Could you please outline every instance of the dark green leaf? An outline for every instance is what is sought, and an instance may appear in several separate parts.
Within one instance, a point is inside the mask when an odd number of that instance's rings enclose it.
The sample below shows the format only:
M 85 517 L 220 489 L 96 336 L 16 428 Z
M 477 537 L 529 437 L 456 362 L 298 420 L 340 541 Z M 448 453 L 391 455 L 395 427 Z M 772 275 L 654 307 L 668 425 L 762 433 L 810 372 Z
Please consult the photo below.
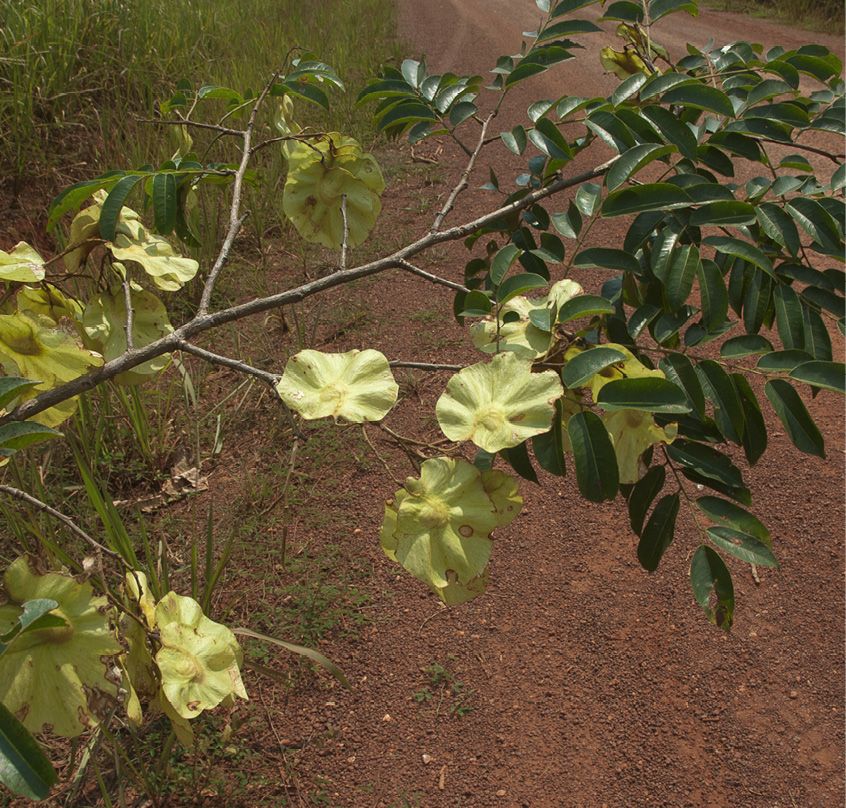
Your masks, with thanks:
M 697 312 L 696 308 L 689 306 L 684 306 L 673 312 L 666 312 L 660 315 L 649 327 L 654 338 L 660 345 L 673 348 L 678 346 L 679 342 L 676 336 Z
M 740 133 L 721 130 L 713 135 L 707 143 L 712 146 L 717 147 L 721 150 L 743 157 L 753 162 L 764 162 L 763 153 L 755 138 Z
M 521 477 L 537 484 L 538 482 L 537 474 L 532 465 L 528 454 L 526 442 L 523 442 L 517 446 L 500 450 L 500 454 L 517 473 Z
M 791 86 L 785 82 L 779 79 L 765 79 L 750 90 L 746 100 L 748 105 L 752 106 L 762 101 L 766 101 L 775 96 L 792 91 Z
M 527 145 L 527 137 L 525 128 L 519 125 L 510 132 L 502 132 L 500 136 L 507 148 L 516 154 L 522 155 Z
M 577 318 L 598 315 L 614 313 L 615 307 L 607 300 L 597 295 L 580 295 L 565 302 L 559 310 L 557 319 L 558 323 L 565 323 Z
M 765 386 L 765 393 L 793 443 L 800 451 L 825 458 L 824 441 L 822 434 L 812 418 L 800 396 L 790 383 L 782 379 L 774 379 L 767 382 Z
M 113 241 L 115 237 L 115 231 L 125 200 L 138 182 L 143 178 L 141 174 L 136 174 L 123 177 L 118 181 L 109 193 L 102 207 L 99 221 L 100 235 L 105 241 Z
M 817 79 L 823 83 L 841 71 L 842 65 L 838 70 L 837 66 L 827 60 L 810 55 L 797 52 L 796 54 L 784 57 L 784 61 L 794 67 L 801 73 L 805 73 Z
M 469 101 L 461 101 L 450 109 L 449 118 L 453 127 L 457 127 L 466 120 L 472 117 L 477 112 L 478 108 L 475 104 Z
M 680 105 L 710 111 L 728 117 L 734 118 L 734 109 L 728 96 L 723 92 L 713 87 L 700 83 L 678 85 L 663 94 L 662 101 L 663 105 Z
M 484 471 L 489 470 L 493 467 L 493 463 L 497 453 L 492 453 L 482 449 L 478 449 L 474 461 L 474 466 L 480 471 Z
M 827 289 L 809 286 L 802 291 L 801 296 L 805 299 L 821 309 L 827 310 L 839 318 L 842 318 L 846 313 L 846 298 Z
M 713 403 L 715 420 L 722 434 L 739 445 L 742 439 L 744 423 L 743 411 L 740 400 L 731 379 L 723 368 L 716 362 L 712 360 L 701 360 L 697 367 L 703 381 L 706 395 Z
M 691 582 L 695 598 L 706 614 L 711 622 L 727 631 L 731 630 L 734 617 L 735 602 L 733 585 L 730 572 L 716 551 L 704 544 L 695 551 L 691 564 L 690 571 Z
M 500 250 L 494 257 L 491 264 L 490 275 L 491 283 L 495 286 L 499 286 L 502 282 L 505 276 L 522 250 L 514 244 L 508 244 Z
M 700 419 L 705 416 L 705 398 L 699 378 L 692 363 L 688 357 L 681 353 L 671 353 L 660 359 L 659 368 L 664 372 L 666 377 L 684 390 L 687 398 L 687 403 Z
M 32 380 L 11 376 L 0 376 L 0 408 L 8 409 L 7 405 L 20 395 L 41 383 L 41 380 Z
M 33 421 L 24 421 L 22 422 L 11 422 L 0 426 L 0 446 L 13 450 L 20 450 L 30 445 L 62 435 L 55 430 Z
M 592 131 L 607 145 L 618 153 L 622 153 L 636 145 L 636 141 L 628 127 L 614 114 L 603 109 L 592 112 L 586 121 L 585 126 Z
M 732 338 L 723 343 L 720 348 L 720 354 L 722 358 L 738 358 L 751 355 L 768 353 L 773 351 L 773 346 L 766 338 L 759 334 L 749 334 Z
M 658 377 L 618 379 L 605 383 L 597 395 L 596 404 L 607 410 L 634 409 L 657 413 L 686 413 L 690 411 L 685 393 L 674 382 Z
M 706 534 L 717 547 L 747 563 L 771 567 L 778 567 L 778 563 L 770 548 L 759 539 L 745 532 L 726 526 L 718 526 L 707 529 Z
M 785 349 L 805 349 L 805 326 L 803 308 L 799 296 L 791 287 L 779 284 L 774 291 L 774 298 L 777 329 Z
M 804 315 L 806 329 L 805 334 L 806 341 L 805 349 L 815 359 L 825 361 L 831 361 L 833 357 L 831 338 L 827 327 L 821 315 L 817 312 L 809 308 L 805 308 Z
M 755 210 L 756 217 L 764 232 L 777 243 L 784 247 L 794 256 L 798 255 L 801 245 L 799 234 L 794 221 L 782 208 L 772 202 L 766 202 L 759 205 Z
M 172 231 L 176 223 L 177 191 L 175 178 L 173 174 L 159 174 L 154 175 L 152 182 L 152 198 L 155 227 L 158 233 L 166 235 Z
M 506 278 L 497 289 L 496 297 L 500 304 L 504 304 L 516 296 L 535 289 L 546 287 L 548 284 L 548 280 L 534 273 L 520 273 Z
M 58 778 L 54 769 L 36 741 L 20 722 L 4 705 L 0 702 L 0 781 L 14 793 L 35 801 L 46 799 L 49 794 L 51 786 L 57 782 Z
M 565 255 L 565 248 L 563 243 L 559 237 L 552 233 L 543 232 L 540 237 L 541 245 L 539 249 L 531 250 L 532 255 L 547 263 L 560 263 L 564 261 Z
M 844 384 L 846 377 L 846 367 L 844 363 L 828 361 L 819 361 L 815 360 L 803 363 L 795 367 L 789 374 L 791 378 L 811 385 L 815 387 L 832 390 L 841 394 L 845 393 Z
M 578 354 L 566 363 L 561 370 L 562 383 L 569 389 L 581 387 L 597 373 L 607 367 L 616 363 L 625 361 L 626 357 L 623 353 L 613 348 L 605 346 L 598 346 Z
M 750 243 L 737 238 L 722 236 L 710 236 L 703 239 L 703 243 L 713 246 L 718 252 L 729 255 L 733 255 L 742 258 L 758 267 L 769 275 L 774 275 L 772 263 L 760 249 Z
M 646 74 L 639 73 L 630 76 L 620 83 L 610 98 L 611 103 L 615 108 L 621 104 L 639 91 L 647 79 Z
M 692 206 L 692 199 L 681 189 L 668 183 L 651 183 L 629 188 L 622 188 L 611 192 L 606 199 L 602 207 L 603 216 L 610 217 L 633 214 L 653 210 L 667 210 Z
M 698 17 L 698 11 L 697 0 L 650 0 L 649 7 L 651 20 L 653 23 L 666 15 L 680 11 L 684 11 L 694 17 Z
M 620 20 L 631 23 L 638 22 L 642 22 L 644 15 L 643 6 L 640 1 L 634 2 L 631 0 L 619 0 L 610 4 L 599 19 L 602 20 Z
M 765 525 L 752 514 L 734 503 L 717 497 L 709 496 L 702 496 L 697 499 L 697 505 L 712 521 L 732 527 L 754 536 L 767 546 L 771 546 L 771 539 L 770 534 Z
M 636 274 L 640 274 L 640 265 L 634 256 L 622 250 L 609 248 L 592 248 L 582 251 L 576 255 L 573 262 L 574 266 L 581 268 L 597 266 L 614 270 L 632 272 Z
M 843 237 L 834 218 L 828 212 L 818 201 L 802 197 L 792 198 L 788 203 L 786 210 L 813 239 L 825 250 L 843 256 Z
M 78 206 L 99 190 L 113 185 L 119 179 L 127 174 L 123 171 L 112 171 L 101 175 L 98 179 L 84 181 L 73 185 L 61 192 L 53 201 L 50 206 L 49 215 L 46 229 L 50 233 L 63 214 Z
M 289 94 L 318 105 L 327 111 L 329 108 L 329 99 L 325 92 L 317 86 L 289 78 L 283 84 Z
M 491 311 L 491 300 L 487 295 L 478 290 L 473 290 L 465 296 L 458 314 L 459 317 L 472 316 L 487 316 Z
M 704 444 L 688 440 L 677 439 L 673 444 L 667 446 L 666 450 L 671 459 L 688 469 L 703 477 L 720 482 L 732 488 L 739 488 L 743 486 L 743 481 L 741 472 L 724 453 Z
M 34 627 L 43 627 L 40 621 L 51 611 L 58 607 L 58 603 L 54 600 L 46 598 L 28 600 L 23 604 L 21 613 L 17 616 L 17 620 L 9 630 L 0 637 L 0 657 L 5 652 L 8 646 L 17 636 L 25 631 Z M 66 626 L 68 622 L 56 616 L 54 626 Z
M 757 333 L 772 311 L 773 282 L 771 277 L 756 269 L 751 278 L 747 288 L 743 306 L 743 320 L 747 333 Z
M 576 193 L 575 200 L 575 204 L 579 211 L 585 216 L 590 217 L 594 215 L 599 208 L 601 200 L 602 189 L 602 185 L 592 182 L 587 182 L 582 184 Z
M 593 5 L 599 0 L 560 0 L 553 8 L 550 19 L 571 13 L 574 11 L 587 6 Z
M 678 309 L 684 305 L 690 296 L 695 278 L 700 268 L 700 257 L 698 248 L 694 245 L 685 245 L 674 251 L 668 265 L 664 286 L 667 303 L 671 310 Z
M 563 441 L 564 429 L 562 422 L 563 407 L 559 398 L 555 403 L 555 415 L 553 419 L 552 428 L 547 432 L 533 437 L 532 442 L 533 451 L 538 464 L 547 471 L 557 476 L 565 476 L 566 472 L 565 454 Z
M 791 371 L 798 366 L 809 361 L 813 358 L 810 354 L 805 351 L 797 349 L 774 351 L 764 355 L 757 361 L 757 369 L 767 372 L 787 372 Z
M 746 225 L 755 222 L 755 207 L 747 202 L 735 201 L 721 201 L 707 204 L 693 211 L 690 218 L 690 224 L 694 226 L 715 226 Z
M 605 184 L 610 192 L 620 187 L 626 180 L 646 165 L 674 151 L 671 146 L 665 146 L 652 143 L 642 143 L 622 153 L 605 176 Z M 638 73 L 629 79 L 643 77 L 643 73 Z
M 663 465 L 651 467 L 646 473 L 631 489 L 628 499 L 628 507 L 630 519 L 630 524 L 634 533 L 640 537 L 646 515 L 652 503 L 664 487 L 666 475 Z
M 674 536 L 675 526 L 680 506 L 679 493 L 662 497 L 656 506 L 645 526 L 637 549 L 637 555 L 640 565 L 649 572 L 654 572 L 657 568 L 664 553 L 672 541 Z
M 727 177 L 733 177 L 735 173 L 734 170 L 734 163 L 730 157 L 724 152 L 709 144 L 705 144 L 697 147 L 697 161 L 707 167 Z
M 703 322 L 707 329 L 715 329 L 725 322 L 728 311 L 728 293 L 724 279 L 718 265 L 709 259 L 703 259 L 697 269 Z
M 742 444 L 746 458 L 750 466 L 754 466 L 766 450 L 768 440 L 766 425 L 755 395 L 750 384 L 744 375 L 740 373 L 732 373 L 731 377 L 741 401 L 744 415 L 744 430 Z
M 573 451 L 578 486 L 583 498 L 593 502 L 600 502 L 604 500 L 613 500 L 616 496 L 619 484 L 619 474 L 616 454 L 610 437 L 601 419 L 593 412 L 585 411 L 574 414 L 568 421 L 567 429 Z
M 681 154 L 690 160 L 696 160 L 697 141 L 695 136 L 687 125 L 681 121 L 667 108 L 656 106 L 648 106 L 643 109 L 643 114 L 658 127 L 662 135 L 668 142 L 677 146 Z

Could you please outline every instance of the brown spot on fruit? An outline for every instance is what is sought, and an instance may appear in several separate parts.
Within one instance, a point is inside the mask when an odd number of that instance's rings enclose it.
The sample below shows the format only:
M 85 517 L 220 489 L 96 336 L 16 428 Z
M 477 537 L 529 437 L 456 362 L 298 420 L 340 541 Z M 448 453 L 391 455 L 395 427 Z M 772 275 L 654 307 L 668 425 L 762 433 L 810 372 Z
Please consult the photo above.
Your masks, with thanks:
M 464 537 L 470 537 L 473 533 L 473 528 L 469 525 L 463 525 L 459 527 L 458 532 Z

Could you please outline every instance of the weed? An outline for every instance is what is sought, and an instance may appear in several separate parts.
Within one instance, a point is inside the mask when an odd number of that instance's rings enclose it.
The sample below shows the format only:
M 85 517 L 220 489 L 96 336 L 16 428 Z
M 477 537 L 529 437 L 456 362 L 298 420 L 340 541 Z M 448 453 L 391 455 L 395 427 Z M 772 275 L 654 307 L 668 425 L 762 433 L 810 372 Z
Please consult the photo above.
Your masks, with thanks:
M 409 315 L 410 320 L 424 324 L 430 325 L 442 322 L 443 318 L 442 312 L 436 309 L 425 308 L 414 312 Z
M 434 697 L 438 696 L 436 715 L 439 714 L 445 698 L 448 698 L 448 709 L 449 713 L 458 717 L 462 717 L 474 709 L 467 701 L 475 691 L 457 679 L 454 671 L 449 666 L 457 661 L 457 656 L 450 654 L 447 662 L 444 666 L 436 662 L 423 668 L 423 673 L 428 677 L 428 682 L 420 690 L 413 692 L 412 697 L 418 704 L 430 703 Z

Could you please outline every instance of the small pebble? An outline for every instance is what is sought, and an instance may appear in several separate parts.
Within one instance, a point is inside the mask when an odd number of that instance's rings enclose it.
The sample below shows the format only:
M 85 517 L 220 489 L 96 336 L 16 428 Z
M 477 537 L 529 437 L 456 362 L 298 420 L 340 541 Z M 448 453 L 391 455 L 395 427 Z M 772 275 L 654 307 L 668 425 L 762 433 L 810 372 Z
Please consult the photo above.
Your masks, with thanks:
M 797 699 L 799 695 L 798 691 L 794 690 L 791 690 L 789 696 L 792 699 Z

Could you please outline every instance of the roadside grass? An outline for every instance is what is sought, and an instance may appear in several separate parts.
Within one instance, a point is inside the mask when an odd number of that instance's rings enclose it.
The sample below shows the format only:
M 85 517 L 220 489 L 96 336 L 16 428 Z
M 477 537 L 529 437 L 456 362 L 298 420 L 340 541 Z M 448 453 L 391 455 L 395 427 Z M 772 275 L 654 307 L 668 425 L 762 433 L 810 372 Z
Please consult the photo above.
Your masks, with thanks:
M 0 168 L 20 184 L 26 177 L 45 176 L 53 169 L 66 176 L 69 164 L 79 160 L 87 177 L 97 168 L 142 164 L 162 133 L 136 119 L 150 117 L 155 102 L 171 92 L 178 79 L 186 78 L 195 85 L 214 84 L 258 91 L 272 72 L 307 51 L 334 66 L 349 92 L 335 94 L 329 114 L 310 109 L 311 124 L 361 135 L 367 132 L 366 116 L 355 111 L 356 93 L 381 63 L 398 55 L 394 40 L 392 5 L 386 0 L 325 0 L 319 3 L 303 3 L 298 0 L 209 0 L 204 3 L 164 0 L 130 3 L 120 0 L 8 0 L 0 6 L 0 131 Z
M 794 25 L 806 30 L 843 35 L 846 17 L 842 0 L 700 0 L 700 4 L 714 9 L 747 14 L 753 17 L 763 18 L 775 22 Z

